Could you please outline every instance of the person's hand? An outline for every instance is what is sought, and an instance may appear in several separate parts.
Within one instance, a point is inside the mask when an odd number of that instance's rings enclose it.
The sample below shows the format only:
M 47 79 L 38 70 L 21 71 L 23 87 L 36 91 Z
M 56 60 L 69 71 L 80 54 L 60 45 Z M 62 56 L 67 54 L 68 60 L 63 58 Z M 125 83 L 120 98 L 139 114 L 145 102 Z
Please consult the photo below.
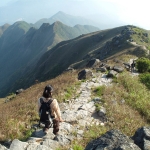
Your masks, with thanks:
M 64 121 L 61 117 L 59 120 L 60 122 L 64 122 Z

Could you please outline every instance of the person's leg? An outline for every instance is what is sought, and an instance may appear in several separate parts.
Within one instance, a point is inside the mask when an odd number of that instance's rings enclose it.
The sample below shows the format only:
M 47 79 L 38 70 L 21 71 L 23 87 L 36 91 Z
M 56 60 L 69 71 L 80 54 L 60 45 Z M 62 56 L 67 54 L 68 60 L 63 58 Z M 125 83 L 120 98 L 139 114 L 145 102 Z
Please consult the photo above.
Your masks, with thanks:
M 46 121 L 45 124 L 45 128 L 44 126 L 43 130 L 46 134 L 47 132 L 50 127 L 50 121 Z
M 53 133 L 56 135 L 58 133 L 59 129 L 59 121 L 57 119 L 53 119 Z
M 46 121 L 45 124 L 45 128 L 48 128 L 49 130 L 50 125 L 50 121 Z

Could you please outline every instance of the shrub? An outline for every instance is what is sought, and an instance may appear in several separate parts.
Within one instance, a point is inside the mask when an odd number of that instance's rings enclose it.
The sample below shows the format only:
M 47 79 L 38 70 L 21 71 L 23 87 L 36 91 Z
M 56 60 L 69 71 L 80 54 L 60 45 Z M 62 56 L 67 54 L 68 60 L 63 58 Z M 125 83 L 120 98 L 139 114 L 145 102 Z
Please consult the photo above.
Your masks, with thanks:
M 147 86 L 148 89 L 150 89 L 150 74 L 149 73 L 146 73 L 142 74 L 138 77 L 140 77 L 140 81 Z
M 139 72 L 142 73 L 148 72 L 150 68 L 150 60 L 147 58 L 142 57 L 140 58 L 136 61 L 136 66 Z

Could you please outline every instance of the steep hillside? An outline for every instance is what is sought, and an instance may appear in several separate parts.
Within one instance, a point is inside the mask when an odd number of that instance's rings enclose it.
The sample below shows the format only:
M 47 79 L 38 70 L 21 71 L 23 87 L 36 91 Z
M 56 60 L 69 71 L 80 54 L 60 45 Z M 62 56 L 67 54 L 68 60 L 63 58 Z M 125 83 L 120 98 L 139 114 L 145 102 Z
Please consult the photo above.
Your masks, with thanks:
M 125 54 L 131 54 L 137 56 L 144 56 L 148 54 L 149 52 L 148 48 L 150 44 L 149 39 L 150 39 L 149 34 L 146 30 L 141 29 L 137 27 L 131 26 L 124 26 L 120 27 L 96 32 L 84 35 L 82 35 L 74 39 L 68 41 L 64 41 L 58 44 L 53 48 L 42 56 L 36 65 L 31 69 L 27 68 L 25 72 L 24 73 L 24 77 L 21 77 L 13 86 L 13 88 L 19 88 L 23 87 L 26 88 L 32 84 L 33 84 L 35 80 L 43 81 L 57 76 L 69 67 L 78 68 L 86 67 L 85 66 L 89 60 L 93 58 L 97 58 L 101 60 L 101 61 L 118 57 L 119 56 Z M 141 46 L 137 39 L 144 39 L 142 38 L 147 39 L 148 42 L 143 42 Z M 135 30 L 139 30 L 142 32 L 142 36 L 139 36 L 138 32 L 133 31 Z M 143 36 L 144 33 L 144 38 Z
M 9 24 L 5 24 L 2 26 L 0 26 L 0 37 L 1 37 L 3 33 L 10 25 Z
M 124 139 L 126 135 L 132 137 L 137 130 L 143 126 L 147 126 L 149 125 L 148 121 L 150 116 L 149 109 L 149 99 L 150 93 L 147 89 L 138 79 L 138 72 L 133 73 L 125 71 L 117 75 L 116 79 L 106 78 L 106 73 L 96 72 L 96 69 L 88 69 L 94 75 L 89 79 L 81 80 L 77 80 L 77 71 L 72 72 L 67 72 L 51 80 L 35 84 L 18 95 L 14 96 L 10 101 L 0 105 L 0 124 L 1 130 L 0 139 L 0 143 L 12 148 L 16 149 L 21 146 L 23 148 L 25 144 L 30 148 L 34 150 L 37 149 L 37 144 L 42 150 L 42 147 L 52 149 L 68 150 L 70 148 L 83 150 L 89 142 L 100 137 L 110 130 L 119 130 L 119 134 L 115 134 L 112 138 L 108 136 L 105 139 L 105 145 L 102 144 L 103 147 L 109 146 L 116 147 L 123 147 L 122 140 L 125 144 L 129 144 L 127 148 L 132 150 L 135 142 Z M 44 86 L 50 84 L 54 87 L 53 96 L 58 100 L 64 122 L 63 121 L 60 125 L 59 135 L 54 136 L 51 127 L 47 135 L 43 134 L 42 128 L 36 128 L 39 120 L 37 109 L 37 100 L 42 94 Z M 149 135 L 149 127 L 143 130 L 147 132 L 143 134 Z M 101 140 L 95 143 L 101 145 Z M 27 141 L 23 143 L 19 140 Z M 146 137 L 142 137 L 141 141 Z M 33 131 L 33 126 L 36 129 Z M 112 132 L 108 135 L 113 135 Z M 139 149 L 136 146 L 135 150 Z M 54 143 L 52 144 L 46 144 L 48 143 Z M 87 150 L 90 150 L 88 146 Z M 9 142 L 4 142 L 9 140 Z
M 37 28 L 38 28 L 44 23 L 49 23 L 51 24 L 57 21 L 59 21 L 69 26 L 74 26 L 78 24 L 83 25 L 88 25 L 99 26 L 98 24 L 93 21 L 86 19 L 82 17 L 75 16 L 69 15 L 61 11 L 60 11 L 54 15 L 50 18 L 44 18 L 38 21 L 33 25 Z
M 5 52 L 9 50 L 7 49 L 10 49 L 15 42 L 19 42 L 17 41 L 29 30 L 30 26 L 29 24 L 23 21 L 19 21 L 21 22 L 17 22 L 7 28 L 3 34 L 0 39 L 0 54 L 3 55 L 2 53 L 5 51 Z
M 22 73 L 25 74 L 33 67 L 36 62 L 42 55 L 43 54 L 55 45 L 60 42 L 66 40 L 72 39 L 84 33 L 88 33 L 96 30 L 96 28 L 90 29 L 85 26 L 81 26 L 81 28 L 79 29 L 75 27 L 70 27 L 61 23 L 62 22 L 56 22 L 51 25 L 47 23 L 43 24 L 39 29 L 36 29 L 32 27 L 30 29 L 30 25 L 24 22 L 17 22 L 11 26 L 5 31 L 0 39 L 0 52 L 1 56 L 0 65 L 1 71 L 4 72 L 0 74 L 0 80 L 2 81 L 0 87 L 0 95 L 5 93 L 5 89 L 11 84 L 11 85 L 20 77 Z M 30 66 L 29 67 L 24 73 L 23 71 L 26 66 Z

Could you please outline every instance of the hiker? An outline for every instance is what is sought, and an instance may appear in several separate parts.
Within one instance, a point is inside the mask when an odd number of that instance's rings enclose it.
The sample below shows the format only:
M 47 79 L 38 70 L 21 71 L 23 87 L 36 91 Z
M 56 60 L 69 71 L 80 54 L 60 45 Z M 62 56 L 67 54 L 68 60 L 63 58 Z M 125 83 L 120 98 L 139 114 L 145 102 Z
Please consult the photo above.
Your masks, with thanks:
M 135 66 L 135 62 L 134 59 L 131 65 L 131 74 L 134 70 Z
M 53 89 L 51 85 L 47 85 L 44 90 L 43 93 L 42 97 L 38 99 L 38 108 L 39 112 L 40 120 L 39 124 L 42 123 L 46 126 L 43 128 L 43 132 L 48 133 L 48 130 L 51 126 L 53 122 L 53 132 L 55 135 L 58 134 L 59 128 L 59 123 L 64 121 L 63 120 L 61 117 L 60 109 L 58 104 L 57 100 L 52 98 L 52 93 Z

